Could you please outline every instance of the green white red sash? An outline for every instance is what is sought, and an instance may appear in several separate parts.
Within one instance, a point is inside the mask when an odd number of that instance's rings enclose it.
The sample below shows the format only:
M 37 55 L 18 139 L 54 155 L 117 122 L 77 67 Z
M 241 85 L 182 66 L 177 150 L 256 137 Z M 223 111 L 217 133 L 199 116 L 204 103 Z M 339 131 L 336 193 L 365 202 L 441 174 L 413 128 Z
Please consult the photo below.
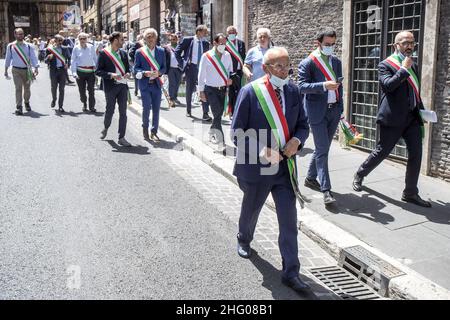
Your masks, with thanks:
M 95 72 L 95 67 L 93 66 L 86 67 L 82 66 L 77 66 L 77 71 L 84 73 L 91 73 Z
M 30 58 L 27 57 L 20 46 L 17 45 L 17 41 L 16 41 L 12 43 L 12 48 L 15 50 L 19 57 L 27 67 L 27 79 L 31 81 L 32 80 L 34 79 L 32 70 L 31 69 L 31 65 Z
M 227 40 L 226 47 L 232 56 L 235 57 L 235 58 L 241 66 L 242 68 L 243 66 L 243 60 L 237 49 L 234 45 L 230 40 Z
M 274 134 L 278 144 L 279 150 L 283 150 L 286 144 L 291 139 L 286 118 L 283 113 L 282 108 L 271 83 L 268 76 L 263 77 L 263 78 L 256 80 L 251 83 L 260 105 L 267 120 Z M 299 190 L 298 185 L 296 164 L 295 157 L 287 158 L 287 164 L 289 171 L 291 183 L 294 191 L 299 200 L 303 208 L 304 201 L 305 201 Z
M 328 57 L 322 54 L 319 48 L 318 48 L 312 52 L 309 57 L 310 57 L 317 67 L 320 69 L 324 76 L 327 81 L 333 81 L 337 82 L 337 78 L 335 73 L 328 60 Z M 338 102 L 340 100 L 339 91 L 340 90 L 335 90 L 336 94 L 336 98 Z
M 56 47 L 52 47 L 50 45 L 47 49 L 61 62 L 64 67 L 66 64 L 66 60 L 64 56 L 56 50 Z
M 107 56 L 108 56 L 115 66 L 116 68 L 116 73 L 118 73 L 122 76 L 124 76 L 126 74 L 126 70 L 122 60 L 117 53 L 112 50 L 111 45 L 103 50 Z
M 412 68 L 407 69 L 407 70 L 409 74 L 408 81 L 411 86 L 412 87 L 416 97 L 417 101 L 417 102 L 421 102 L 420 93 L 420 83 L 417 76 L 413 70 Z M 387 63 L 397 70 L 397 71 L 401 69 L 402 65 L 402 60 L 398 54 L 392 54 L 391 56 L 386 59 Z
M 140 49 L 143 56 L 146 60 L 147 62 L 153 70 L 151 71 L 158 71 L 160 70 L 160 66 L 156 59 L 155 58 L 151 53 L 150 48 L 149 50 L 148 46 L 143 47 L 145 48 Z M 163 85 L 163 81 L 159 76 L 158 79 L 161 85 Z M 156 51 L 156 46 L 155 48 L 155 53 Z
M 116 68 L 116 73 L 120 74 L 123 77 L 126 73 L 126 69 L 124 64 L 121 58 L 116 52 L 112 50 L 111 46 L 110 46 L 102 50 L 108 56 L 115 66 Z M 132 104 L 132 102 L 131 95 L 129 89 L 128 90 L 128 104 Z
M 228 72 L 220 59 L 215 52 L 214 49 L 211 50 L 205 53 L 206 58 L 207 58 L 214 67 L 219 75 L 224 81 L 224 85 L 227 86 L 227 92 L 225 93 L 224 112 L 226 115 L 232 109 L 229 105 L 228 92 L 228 88 L 227 84 L 229 77 Z

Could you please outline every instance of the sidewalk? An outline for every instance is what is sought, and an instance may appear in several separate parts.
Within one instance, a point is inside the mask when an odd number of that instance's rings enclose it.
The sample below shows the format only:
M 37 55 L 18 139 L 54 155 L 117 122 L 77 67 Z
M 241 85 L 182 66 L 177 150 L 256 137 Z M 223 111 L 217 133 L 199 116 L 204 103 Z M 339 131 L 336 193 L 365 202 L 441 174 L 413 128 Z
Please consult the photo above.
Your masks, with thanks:
M 422 175 L 419 181 L 420 196 L 432 202 L 433 207 L 429 209 L 402 202 L 400 198 L 404 185 L 405 166 L 391 161 L 385 161 L 365 179 L 363 192 L 359 193 L 353 191 L 351 184 L 355 170 L 364 161 L 368 154 L 354 149 L 343 149 L 337 141 L 333 142 L 330 153 L 329 163 L 333 192 L 338 204 L 327 209 L 323 204 L 322 195 L 303 186 L 304 178 L 314 147 L 311 135 L 298 160 L 300 179 L 302 193 L 313 201 L 307 205 L 306 210 L 299 211 L 300 229 L 313 238 L 338 260 L 340 250 L 360 243 L 408 274 L 392 279 L 393 291 L 399 290 L 398 296 L 406 298 L 426 298 L 435 293 L 438 297 L 450 299 L 450 277 L 447 272 L 450 261 L 450 185 L 440 180 Z M 193 106 L 193 118 L 187 118 L 184 105 L 168 110 L 166 100 L 162 104 L 160 129 L 175 137 L 181 135 L 187 140 L 192 136 L 190 143 L 197 144 L 201 141 L 203 146 L 216 147 L 207 141 L 210 123 L 204 123 L 201 119 L 201 107 Z M 230 179 L 234 179 L 231 172 L 234 161 L 232 156 L 224 157 L 218 154 L 211 161 L 210 165 Z M 229 136 L 230 121 L 227 116 L 222 122 L 229 151 L 233 149 Z M 141 112 L 140 99 L 135 98 L 134 108 Z M 191 145 L 193 153 L 202 158 L 195 146 Z M 184 103 L 184 98 L 178 99 Z M 269 201 L 268 206 L 274 205 Z

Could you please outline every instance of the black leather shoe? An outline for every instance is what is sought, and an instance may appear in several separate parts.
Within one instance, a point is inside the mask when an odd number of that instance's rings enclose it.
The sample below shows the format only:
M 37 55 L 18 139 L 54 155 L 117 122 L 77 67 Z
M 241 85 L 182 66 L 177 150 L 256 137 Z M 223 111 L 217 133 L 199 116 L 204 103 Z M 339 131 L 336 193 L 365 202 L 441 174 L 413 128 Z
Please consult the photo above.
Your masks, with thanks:
M 430 207 L 432 206 L 430 202 L 423 200 L 417 193 L 416 195 L 408 196 L 402 195 L 402 196 L 401 200 L 403 201 L 412 203 L 422 207 Z
M 30 112 L 31 111 L 31 107 L 29 103 L 25 103 L 25 108 L 27 112 Z
M 100 137 L 101 139 L 105 139 L 105 138 L 107 134 L 108 129 L 104 128 L 101 132 L 101 136 Z
M 186 117 L 192 117 L 191 112 L 186 112 Z
M 304 293 L 305 291 L 310 290 L 310 286 L 301 280 L 299 276 L 294 277 L 289 279 L 286 279 L 282 278 L 282 283 L 287 286 L 291 288 L 298 293 Z
M 203 121 L 207 121 L 208 122 L 212 121 L 212 119 L 208 114 L 204 114 L 202 118 Z
M 161 141 L 157 134 L 153 132 L 152 131 L 150 138 L 151 140 L 155 142 L 159 142 Z
M 56 104 L 55 100 L 54 102 L 53 100 L 51 103 L 51 108 L 54 108 Z
M 324 203 L 325 205 L 329 205 L 336 202 L 335 198 L 332 195 L 330 191 L 326 191 L 322 194 L 324 194 Z
M 61 113 L 65 113 L 65 109 L 64 111 L 63 107 L 59 107 L 58 111 Z
M 317 191 L 320 191 L 320 186 L 319 182 L 315 179 L 313 179 L 305 178 L 304 186 L 305 185 L 307 187 Z
M 353 190 L 358 192 L 362 191 L 362 184 L 364 177 L 359 176 L 357 173 L 354 175 L 354 179 L 352 183 Z
M 147 128 L 143 128 L 143 136 L 145 140 L 149 140 L 150 138 L 149 133 Z
M 96 108 L 89 108 L 89 111 L 93 113 L 97 112 Z
M 88 105 L 84 104 L 82 110 L 83 112 L 87 112 L 87 106 Z
M 23 115 L 22 106 L 20 106 L 16 108 L 15 114 L 18 115 Z
M 237 247 L 238 255 L 243 258 L 247 259 L 250 258 L 252 251 L 250 245 L 241 245 L 238 241 Z

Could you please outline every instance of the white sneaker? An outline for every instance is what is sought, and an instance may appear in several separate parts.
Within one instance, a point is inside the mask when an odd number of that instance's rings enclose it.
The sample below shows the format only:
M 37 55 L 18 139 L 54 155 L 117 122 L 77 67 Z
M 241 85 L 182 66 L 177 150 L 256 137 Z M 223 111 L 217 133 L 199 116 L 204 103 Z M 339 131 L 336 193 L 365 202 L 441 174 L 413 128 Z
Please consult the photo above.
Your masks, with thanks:
M 118 144 L 125 147 L 129 147 L 133 146 L 124 138 L 122 138 L 118 140 Z

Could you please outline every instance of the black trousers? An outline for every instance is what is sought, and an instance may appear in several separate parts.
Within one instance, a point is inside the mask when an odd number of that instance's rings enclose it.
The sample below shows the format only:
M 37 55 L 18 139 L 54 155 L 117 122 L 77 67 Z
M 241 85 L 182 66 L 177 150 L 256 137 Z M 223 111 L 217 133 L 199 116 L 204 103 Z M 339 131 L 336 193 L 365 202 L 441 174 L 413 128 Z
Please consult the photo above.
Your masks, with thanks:
M 118 129 L 119 139 L 125 136 L 127 121 L 127 113 L 128 91 L 128 86 L 124 84 L 116 84 L 110 88 L 105 87 L 106 107 L 105 115 L 104 120 L 104 126 L 107 130 L 110 127 L 115 110 L 115 105 L 117 101 L 119 112 L 119 125 Z
M 229 101 L 231 108 L 231 114 L 233 114 L 238 95 L 241 88 L 241 83 L 243 75 L 243 74 L 242 70 L 237 70 L 235 76 L 234 74 L 231 78 L 233 83 L 232 82 L 232 86 L 229 87 Z
M 224 135 L 221 124 L 223 112 L 224 112 L 224 108 L 226 89 L 224 88 L 220 90 L 218 88 L 207 86 L 206 85 L 204 91 L 211 109 L 213 115 L 213 119 L 210 131 L 210 134 L 215 134 L 219 142 L 222 143 L 224 142 Z
M 52 102 L 56 102 L 57 98 L 57 90 L 59 87 L 59 90 L 58 107 L 62 108 L 64 103 L 64 97 L 66 81 L 66 69 L 64 68 L 61 68 L 57 69 L 50 69 L 51 88 L 52 98 Z
M 78 78 L 76 81 L 78 86 L 80 97 L 80 99 L 83 104 L 87 104 L 87 100 L 86 89 L 87 89 L 89 96 L 89 109 L 94 109 L 95 105 L 95 84 L 96 78 L 95 80 L 95 75 L 92 71 L 92 73 L 77 72 Z
M 365 161 L 360 167 L 357 172 L 358 176 L 365 177 L 373 170 L 388 156 L 398 141 L 402 137 L 405 141 L 408 152 L 408 157 L 405 180 L 405 188 L 403 192 L 406 196 L 411 196 L 419 193 L 417 187 L 421 164 L 422 154 L 422 142 L 420 124 L 417 115 L 412 112 L 408 115 L 408 121 L 406 126 L 398 127 L 394 127 L 380 126 L 380 139 L 376 147 Z
M 187 65 L 185 70 L 186 82 L 186 100 L 187 112 L 191 113 L 192 94 L 197 90 L 198 76 L 198 66 L 195 64 L 191 64 Z M 201 102 L 203 111 L 203 114 L 207 114 L 209 110 L 208 102 Z

